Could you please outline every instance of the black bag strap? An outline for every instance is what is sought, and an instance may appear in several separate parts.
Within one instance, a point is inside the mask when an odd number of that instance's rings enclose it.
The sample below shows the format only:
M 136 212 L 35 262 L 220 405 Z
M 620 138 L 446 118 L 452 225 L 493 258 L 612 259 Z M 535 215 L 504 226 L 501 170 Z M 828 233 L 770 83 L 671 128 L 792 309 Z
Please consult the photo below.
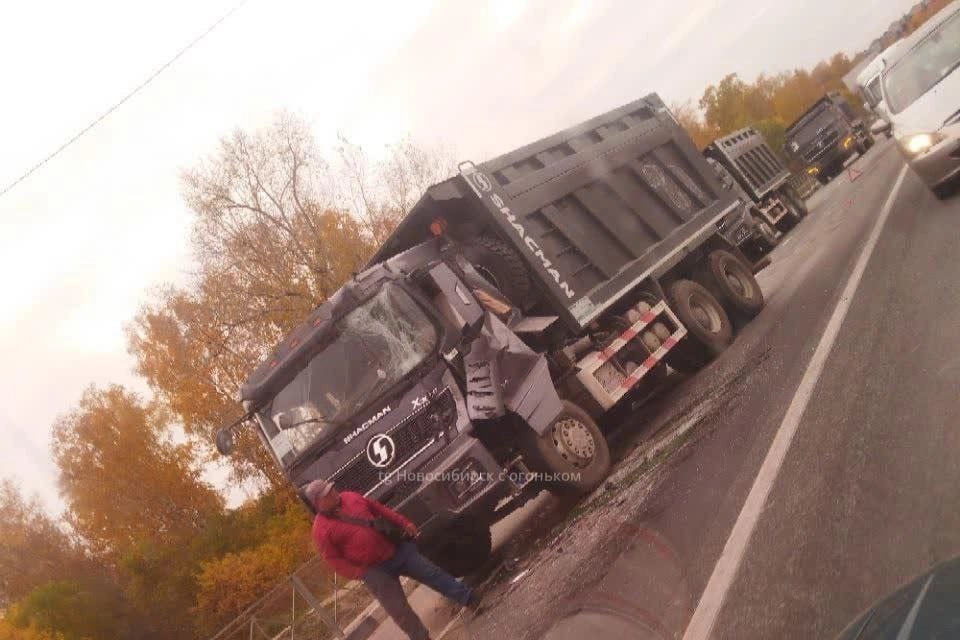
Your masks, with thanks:
M 346 523 L 369 528 L 374 528 L 374 520 L 363 518 L 356 518 L 341 514 L 334 513 L 329 515 L 328 517 Z

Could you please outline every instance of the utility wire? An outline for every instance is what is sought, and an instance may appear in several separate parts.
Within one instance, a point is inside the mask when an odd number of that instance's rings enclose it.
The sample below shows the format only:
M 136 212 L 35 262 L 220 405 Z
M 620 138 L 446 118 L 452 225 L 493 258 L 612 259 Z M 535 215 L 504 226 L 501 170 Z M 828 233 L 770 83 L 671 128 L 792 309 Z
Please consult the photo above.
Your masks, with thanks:
M 0 198 L 5 195 L 99 124 L 148 85 L 191 49 L 205 38 L 231 16 L 246 4 L 250 0 L 242 0 L 224 14 L 208 28 L 190 42 L 127 94 L 98 117 L 74 135 L 0 191 Z

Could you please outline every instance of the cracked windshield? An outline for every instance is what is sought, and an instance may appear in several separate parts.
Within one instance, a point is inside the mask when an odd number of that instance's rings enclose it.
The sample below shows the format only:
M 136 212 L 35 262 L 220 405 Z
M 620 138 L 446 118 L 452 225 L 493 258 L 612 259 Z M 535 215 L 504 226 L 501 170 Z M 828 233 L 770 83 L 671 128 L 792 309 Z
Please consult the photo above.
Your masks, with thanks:
M 960 6 L 960 0 L 406 0 L 169 0 L 163 3 L 33 1 L 0 6 L 5 89 L 0 109 L 0 263 L 8 277 L 0 317 L 2 463 L 0 467 L 0 640 L 899 640 L 960 638 L 960 331 Z
M 405 292 L 393 285 L 387 285 L 371 299 L 331 325 L 332 338 L 276 396 L 271 404 L 272 419 L 265 428 L 272 447 L 284 464 L 290 463 L 316 442 L 327 439 L 340 424 L 354 415 L 379 393 L 396 385 L 432 352 L 437 339 L 435 327 L 427 316 Z

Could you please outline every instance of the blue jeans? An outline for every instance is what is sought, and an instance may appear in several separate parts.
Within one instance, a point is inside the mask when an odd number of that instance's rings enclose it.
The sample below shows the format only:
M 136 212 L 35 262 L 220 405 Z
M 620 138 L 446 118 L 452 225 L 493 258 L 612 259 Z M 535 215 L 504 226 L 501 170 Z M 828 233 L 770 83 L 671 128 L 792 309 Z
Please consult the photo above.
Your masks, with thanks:
M 368 569 L 363 578 L 365 584 L 387 613 L 408 636 L 412 640 L 429 640 L 429 633 L 410 605 L 399 581 L 399 576 L 407 576 L 429 587 L 449 599 L 462 605 L 468 604 L 471 594 L 470 588 L 432 563 L 421 554 L 413 543 L 405 542 L 398 546 L 393 557 Z

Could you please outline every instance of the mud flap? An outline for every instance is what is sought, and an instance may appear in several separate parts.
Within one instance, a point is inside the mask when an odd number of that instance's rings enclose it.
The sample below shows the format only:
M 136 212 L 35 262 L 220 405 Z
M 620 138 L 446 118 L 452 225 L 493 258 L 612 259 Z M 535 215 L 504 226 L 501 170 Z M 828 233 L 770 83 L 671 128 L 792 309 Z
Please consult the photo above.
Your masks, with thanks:
M 526 346 L 503 322 L 490 312 L 486 312 L 480 335 L 471 343 L 470 350 L 464 357 L 467 394 L 467 409 L 471 420 L 483 420 L 501 417 L 508 411 L 515 413 L 540 435 L 545 431 L 562 411 L 562 403 L 553 384 L 546 359 Z

